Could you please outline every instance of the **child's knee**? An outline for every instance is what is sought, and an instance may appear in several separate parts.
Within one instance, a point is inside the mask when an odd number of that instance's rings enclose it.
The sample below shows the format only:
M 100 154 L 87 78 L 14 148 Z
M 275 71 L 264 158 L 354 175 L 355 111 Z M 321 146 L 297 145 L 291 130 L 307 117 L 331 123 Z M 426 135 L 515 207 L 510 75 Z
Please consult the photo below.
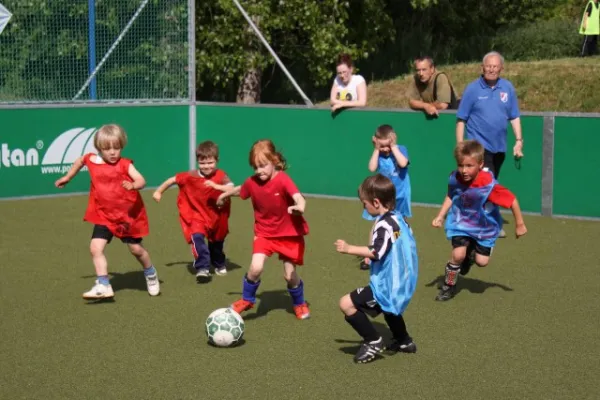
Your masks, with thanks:
M 478 254 L 477 254 L 475 258 L 475 263 L 480 267 L 484 267 L 488 265 L 490 257 L 489 256 L 485 256 Z
M 352 304 L 352 299 L 350 299 L 350 295 L 349 294 L 345 294 L 340 300 L 340 310 L 345 314 L 353 308 L 354 308 L 354 304 Z
M 453 249 L 452 254 L 452 262 L 455 264 L 459 264 L 463 262 L 466 256 L 466 247 L 458 247 Z
M 92 240 L 90 244 L 90 254 L 94 257 L 102 255 L 104 250 L 105 244 L 94 240 Z
M 339 304 L 340 310 L 346 315 L 353 315 L 356 311 L 356 310 L 349 294 L 346 294 L 340 299 Z
M 247 276 L 250 280 L 255 281 L 259 279 L 263 269 L 263 264 L 252 263 L 251 264 L 248 271 Z

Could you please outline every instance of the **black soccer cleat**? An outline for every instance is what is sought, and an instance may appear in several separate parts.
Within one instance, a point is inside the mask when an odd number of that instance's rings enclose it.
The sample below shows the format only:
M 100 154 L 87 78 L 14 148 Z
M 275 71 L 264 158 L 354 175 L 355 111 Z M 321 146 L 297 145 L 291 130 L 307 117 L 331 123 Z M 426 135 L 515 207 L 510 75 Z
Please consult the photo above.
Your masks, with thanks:
M 456 292 L 456 286 L 452 286 L 446 285 L 444 284 L 441 288 L 439 293 L 438 294 L 435 299 L 437 301 L 447 301 L 451 299 L 455 296 Z
M 360 269 L 363 270 L 368 270 L 370 269 L 370 265 L 363 260 L 360 263 Z
M 359 349 L 354 358 L 354 363 L 367 363 L 373 361 L 377 356 L 377 354 L 382 353 L 384 349 L 384 345 L 383 338 L 380 337 L 377 341 L 369 342 L 364 341 L 361 345 Z
M 409 337 L 401 343 L 394 339 L 392 343 L 390 344 L 389 349 L 389 350 L 397 352 L 410 353 L 416 353 L 417 351 L 417 347 L 415 343 L 413 342 L 412 338 Z
M 467 249 L 467 253 L 465 258 L 461 264 L 460 267 L 460 274 L 464 276 L 468 274 L 472 266 L 475 262 L 476 253 L 475 248 L 474 246 L 469 246 Z

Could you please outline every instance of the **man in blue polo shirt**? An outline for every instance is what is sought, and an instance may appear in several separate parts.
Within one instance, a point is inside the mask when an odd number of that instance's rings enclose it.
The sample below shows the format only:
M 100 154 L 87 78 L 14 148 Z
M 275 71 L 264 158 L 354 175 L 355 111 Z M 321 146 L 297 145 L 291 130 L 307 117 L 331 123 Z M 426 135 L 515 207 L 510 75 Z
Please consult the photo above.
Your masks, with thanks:
M 508 120 L 510 121 L 517 141 L 512 151 L 515 157 L 523 157 L 523 140 L 517 96 L 514 88 L 510 81 L 500 78 L 500 74 L 503 69 L 504 59 L 498 52 L 490 52 L 484 56 L 482 67 L 483 74 L 476 80 L 468 85 L 465 90 L 457 112 L 456 135 L 457 143 L 464 141 L 465 125 L 467 138 L 479 141 L 485 149 L 484 164 L 494 175 L 497 180 L 505 158 Z

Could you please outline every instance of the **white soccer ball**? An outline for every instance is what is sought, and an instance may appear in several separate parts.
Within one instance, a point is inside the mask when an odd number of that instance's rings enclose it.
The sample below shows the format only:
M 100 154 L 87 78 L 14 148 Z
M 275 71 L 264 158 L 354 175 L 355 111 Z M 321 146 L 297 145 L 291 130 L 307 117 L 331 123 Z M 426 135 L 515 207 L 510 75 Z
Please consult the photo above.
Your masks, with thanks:
M 219 347 L 228 347 L 236 345 L 243 336 L 245 325 L 241 316 L 236 312 L 230 308 L 221 308 L 212 312 L 207 319 L 205 325 L 207 335 L 210 342 L 211 343 Z

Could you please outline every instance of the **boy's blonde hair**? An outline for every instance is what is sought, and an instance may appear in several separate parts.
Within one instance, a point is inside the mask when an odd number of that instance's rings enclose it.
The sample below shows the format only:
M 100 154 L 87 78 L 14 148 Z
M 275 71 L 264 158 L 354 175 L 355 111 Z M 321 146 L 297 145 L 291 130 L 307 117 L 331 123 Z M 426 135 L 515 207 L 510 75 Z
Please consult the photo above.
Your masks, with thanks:
M 107 125 L 103 125 L 96 133 L 94 137 L 94 144 L 95 148 L 99 151 L 108 149 L 112 143 L 118 142 L 120 150 L 126 146 L 127 142 L 127 134 L 121 126 L 114 124 L 109 124 Z
M 391 180 L 381 174 L 376 174 L 365 179 L 360 186 L 358 190 L 359 198 L 363 201 L 367 201 L 372 204 L 376 198 L 382 205 L 382 206 L 390 210 L 394 210 L 396 202 L 396 188 Z
M 377 129 L 375 133 L 375 137 L 378 139 L 388 139 L 395 133 L 394 130 L 391 125 L 385 124 L 384 125 L 380 125 Z
M 252 168 L 256 169 L 258 165 L 268 161 L 274 165 L 276 170 L 281 171 L 285 170 L 287 167 L 286 161 L 282 154 L 276 150 L 275 146 L 271 140 L 266 139 L 262 140 L 259 140 L 254 143 L 249 154 L 249 163 Z
M 484 148 L 478 141 L 474 140 L 465 140 L 456 145 L 454 152 L 454 156 L 458 164 L 464 157 L 472 157 L 479 163 L 483 162 L 484 158 Z
M 213 158 L 218 162 L 219 156 L 219 149 L 217 144 L 211 141 L 204 141 L 197 146 L 196 153 L 196 157 L 198 161 L 206 159 Z

